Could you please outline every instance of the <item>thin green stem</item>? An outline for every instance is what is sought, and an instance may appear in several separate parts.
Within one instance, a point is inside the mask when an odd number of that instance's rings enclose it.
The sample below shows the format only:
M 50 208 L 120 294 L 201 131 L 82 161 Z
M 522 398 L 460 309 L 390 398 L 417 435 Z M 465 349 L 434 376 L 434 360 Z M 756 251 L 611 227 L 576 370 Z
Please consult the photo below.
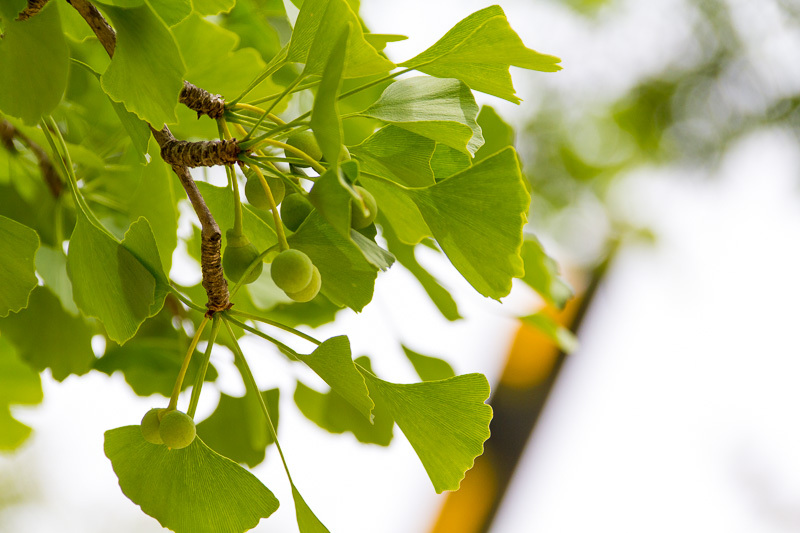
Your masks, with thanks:
M 243 235 L 243 215 L 239 189 L 238 183 L 232 165 L 226 165 L 226 172 L 233 189 L 234 197 L 234 220 L 233 231 L 235 235 Z M 224 118 L 219 118 L 217 122 L 219 134 L 221 140 L 228 140 L 232 138 Z
M 274 223 L 277 236 L 281 251 L 290 249 L 287 241 L 282 221 L 279 214 L 277 205 L 273 196 L 271 190 L 264 177 L 259 167 L 254 165 L 248 165 L 251 170 L 255 173 L 264 191 L 271 208 Z
M 238 326 L 245 330 L 250 332 L 270 342 L 279 348 L 280 351 L 291 358 L 295 359 L 299 359 L 297 352 L 288 346 L 282 343 L 276 339 L 234 318 L 225 310 L 224 315 L 225 320 Z
M 321 175 L 326 171 L 326 168 L 317 161 L 302 150 L 293 146 L 270 138 L 266 138 L 256 145 L 254 145 L 251 149 L 255 150 L 261 147 L 257 145 L 270 145 L 292 153 L 296 155 L 310 166 Z
M 411 71 L 415 68 L 407 68 L 387 75 L 381 78 L 365 84 L 339 95 L 338 99 L 340 100 L 348 97 L 359 92 L 384 82 Z
M 194 418 L 199 399 L 209 364 L 211 354 L 216 338 L 218 334 L 221 321 L 219 317 L 215 315 L 212 322 L 212 327 L 202 363 L 196 377 L 189 405 L 186 413 L 189 417 Z
M 303 78 L 303 75 L 301 74 L 289 85 L 286 88 L 272 103 L 269 108 L 266 109 L 264 114 L 260 117 L 254 128 L 241 140 L 246 141 L 250 138 L 252 134 L 260 125 L 263 121 L 271 112 L 275 107 L 285 96 L 291 92 L 293 88 L 297 86 Z
M 183 383 L 190 361 L 199 341 L 201 334 L 209 320 L 210 319 L 205 315 L 193 338 L 183 362 L 177 378 L 172 392 L 167 410 L 175 410 L 177 407 L 179 394 L 181 393 Z
M 228 321 L 229 319 L 223 316 L 223 320 L 232 342 L 234 354 L 236 358 L 240 363 L 239 367 L 247 389 L 258 398 L 260 406 L 265 417 L 268 429 L 271 433 L 278 451 L 290 484 L 294 486 L 283 451 L 279 443 L 277 433 L 266 405 L 249 366 L 242 352 L 235 335 Z
M 286 59 L 278 60 L 279 55 L 275 55 L 277 56 L 270 62 L 262 73 L 253 80 L 237 98 L 227 104 L 227 106 L 234 106 L 243 98 L 256 87 L 266 79 L 273 74 L 287 63 Z
M 293 334 L 317 345 L 321 345 L 322 342 L 302 332 L 291 327 L 270 319 L 246 312 L 231 309 L 225 312 L 241 317 L 264 323 L 283 330 Z
M 192 309 L 203 313 L 207 312 L 207 309 L 198 305 L 194 303 L 182 294 L 174 287 L 170 284 L 168 287 L 171 293 L 176 296 L 179 300 Z
M 275 93 L 249 102 L 250 105 L 257 105 L 273 99 L 277 98 L 283 94 L 281 93 Z M 321 80 L 317 80 L 299 86 L 293 89 L 292 92 L 299 92 L 308 89 L 312 88 L 320 84 Z

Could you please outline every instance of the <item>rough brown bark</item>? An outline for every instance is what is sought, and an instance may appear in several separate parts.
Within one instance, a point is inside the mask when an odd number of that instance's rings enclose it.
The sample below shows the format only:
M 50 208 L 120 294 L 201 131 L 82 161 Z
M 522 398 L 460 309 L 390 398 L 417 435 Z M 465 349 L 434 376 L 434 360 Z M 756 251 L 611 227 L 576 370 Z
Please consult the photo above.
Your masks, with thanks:
M 67 0 L 79 13 L 84 19 L 93 31 L 109 56 L 113 56 L 116 44 L 116 36 L 115 32 L 95 6 L 86 0 Z
M 161 156 L 168 163 L 172 165 L 181 165 L 189 167 L 224 165 L 235 164 L 239 162 L 238 155 L 240 151 L 237 139 L 214 141 L 206 141 L 192 142 L 173 139 L 161 143 Z
M 224 115 L 225 107 L 225 102 L 221 95 L 215 95 L 184 80 L 184 86 L 179 96 L 179 101 L 191 109 L 197 112 L 198 118 L 205 114 L 214 120 L 220 118 Z

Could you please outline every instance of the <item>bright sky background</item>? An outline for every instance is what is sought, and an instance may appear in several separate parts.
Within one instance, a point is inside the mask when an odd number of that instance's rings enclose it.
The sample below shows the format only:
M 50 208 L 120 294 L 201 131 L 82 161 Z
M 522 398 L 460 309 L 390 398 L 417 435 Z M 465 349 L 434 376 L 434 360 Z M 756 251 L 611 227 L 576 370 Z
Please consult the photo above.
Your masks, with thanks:
M 659 237 L 655 247 L 626 247 L 613 267 L 581 334 L 581 348 L 569 358 L 498 517 L 493 533 L 642 532 L 787 532 L 800 530 L 800 426 L 797 415 L 800 400 L 800 341 L 796 335 L 800 289 L 800 201 L 797 190 L 800 160 L 795 139 L 778 130 L 755 133 L 732 147 L 712 176 L 690 176 L 643 170 L 618 182 L 612 198 L 629 219 L 651 227 Z M 27 501 L 0 517 L 0 532 L 141 533 L 163 530 L 122 495 L 101 446 L 103 430 L 138 422 L 146 410 L 164 400 L 136 398 L 118 374 L 110 378 L 93 373 L 58 384 L 45 378 L 45 402 L 41 407 L 15 409 L 16 416 L 36 429 L 35 435 L 19 454 L 0 457 L 0 486 L 10 480 Z M 351 435 L 331 436 L 300 416 L 291 399 L 295 376 L 317 385 L 314 378 L 256 339 L 244 347 L 262 387 L 283 386 L 280 436 L 295 480 L 307 501 L 332 532 L 423 533 L 441 505 L 419 461 L 399 431 L 389 449 L 359 445 Z M 565 70 L 555 75 L 511 70 L 519 93 L 526 100 L 520 108 L 481 94 L 478 101 L 494 105 L 507 120 L 521 124 L 541 104 L 536 87 L 546 83 L 582 98 L 609 98 L 627 89 L 636 78 L 662 64 L 686 33 L 679 0 L 626 1 L 613 14 L 614 25 L 594 25 L 545 0 L 502 2 L 510 21 L 529 47 L 562 57 Z M 399 349 L 398 340 L 421 352 L 447 358 L 459 373 L 478 371 L 495 381 L 515 327 L 514 314 L 530 312 L 538 300 L 522 285 L 503 306 L 483 299 L 432 253 L 422 258 L 450 287 L 468 319 L 452 325 L 440 317 L 410 276 L 398 268 L 380 276 L 375 300 L 361 316 L 344 311 L 341 322 L 316 331 L 318 338 L 348 333 L 356 354 L 370 354 L 377 371 L 397 381 L 415 380 Z M 389 45 L 390 57 L 401 61 L 426 48 L 460 19 L 492 2 L 409 0 L 402 2 L 362 0 L 362 14 L 374 32 L 409 34 L 410 41 Z M 273 447 L 255 472 L 283 502 L 280 510 L 254 531 L 296 531 L 291 496 Z M 770 10 L 751 12 L 752 2 L 739 2 L 740 20 L 763 45 L 765 64 L 782 66 L 792 45 L 763 30 Z M 227 355 L 215 355 L 222 390 L 242 394 Z M 573 222 L 591 248 L 597 235 L 598 220 L 589 214 Z M 198 414 L 206 417 L 216 405 L 215 387 L 206 387 Z M 553 246 L 566 265 L 581 251 Z

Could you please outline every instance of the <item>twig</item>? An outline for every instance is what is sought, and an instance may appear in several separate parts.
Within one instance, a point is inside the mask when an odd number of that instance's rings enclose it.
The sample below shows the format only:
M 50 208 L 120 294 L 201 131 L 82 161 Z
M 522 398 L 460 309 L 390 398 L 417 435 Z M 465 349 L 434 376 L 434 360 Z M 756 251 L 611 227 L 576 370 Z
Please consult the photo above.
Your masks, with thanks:
M 19 14 L 16 20 L 19 21 L 23 21 L 35 15 L 46 5 L 49 0 L 27 0 L 27 7 L 21 12 Z
M 184 86 L 180 93 L 179 98 L 180 103 L 197 112 L 198 118 L 205 114 L 215 120 L 221 118 L 225 112 L 225 102 L 221 95 L 212 94 L 205 90 L 194 85 L 187 81 L 184 81 Z
M 202 284 L 207 294 L 207 316 L 211 316 L 216 312 L 225 310 L 231 307 L 227 283 L 224 278 L 221 260 L 221 231 L 198 189 L 187 167 L 182 164 L 171 164 L 173 170 L 178 177 L 197 215 L 201 225 L 201 264 L 203 280 Z M 97 10 L 88 0 L 66 0 L 81 14 L 105 48 L 109 56 L 113 56 L 116 44 L 116 35 L 114 31 Z M 150 125 L 151 131 L 163 152 L 165 146 L 177 142 L 166 124 L 161 130 L 156 130 Z
M 241 151 L 236 140 L 237 139 L 193 142 L 171 139 L 160 145 L 162 158 L 171 165 L 183 165 L 189 167 L 224 165 L 231 165 L 239 162 L 238 156 Z
M 47 153 L 36 143 L 12 124 L 6 120 L 0 118 L 0 141 L 7 150 L 11 152 L 16 151 L 13 141 L 14 138 L 18 139 L 21 143 L 28 147 L 37 159 L 40 170 L 44 180 L 53 196 L 57 198 L 61 195 L 63 189 L 63 185 Z

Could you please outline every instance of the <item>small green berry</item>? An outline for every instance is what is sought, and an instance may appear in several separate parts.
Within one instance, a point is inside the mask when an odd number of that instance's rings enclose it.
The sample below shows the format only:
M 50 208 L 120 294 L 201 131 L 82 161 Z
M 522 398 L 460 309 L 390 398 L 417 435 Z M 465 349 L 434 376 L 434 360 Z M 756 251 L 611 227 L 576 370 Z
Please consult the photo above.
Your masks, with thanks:
M 237 283 L 242 277 L 248 266 L 260 255 L 256 247 L 249 240 L 244 234 L 238 235 L 230 228 L 226 233 L 227 243 L 223 255 L 223 268 L 225 273 L 230 280 Z M 249 284 L 256 281 L 261 274 L 263 269 L 263 263 L 259 261 L 243 283 Z
M 322 151 L 314 135 L 311 131 L 306 130 L 301 132 L 296 133 L 287 138 L 286 143 L 304 152 L 313 159 L 319 161 L 323 156 Z M 297 154 L 285 150 L 285 155 L 290 158 L 298 158 Z M 308 167 L 309 165 L 305 163 L 295 163 L 296 166 L 303 167 Z
M 271 270 L 271 276 L 276 285 L 287 293 L 300 291 L 306 288 L 312 280 L 314 266 L 310 258 L 304 253 L 295 249 L 291 249 L 283 251 L 276 256 L 272 263 Z
M 314 207 L 303 194 L 293 194 L 285 197 L 280 207 L 280 212 L 281 218 L 285 226 L 292 231 L 296 231 L 312 211 Z
M 315 265 L 313 268 L 312 278 L 308 286 L 300 291 L 296 292 L 286 292 L 287 295 L 293 300 L 301 303 L 310 301 L 319 293 L 321 286 L 321 276 L 318 269 Z
M 250 204 L 257 208 L 267 210 L 271 209 L 270 203 L 259 178 L 254 175 L 250 175 L 247 179 L 245 187 L 245 194 L 247 199 Z M 273 178 L 265 178 L 276 205 L 280 204 L 283 200 L 285 195 L 285 185 L 281 179 Z
M 191 417 L 184 413 L 176 410 L 165 413 L 161 420 L 159 432 L 161 438 L 166 446 L 171 449 L 180 449 L 189 446 L 195 438 L 196 434 L 196 427 Z
M 140 427 L 143 436 L 145 440 L 153 444 L 164 444 L 159 432 L 160 424 L 159 414 L 165 409 L 157 408 L 153 408 L 146 413 L 142 419 Z
M 351 226 L 355 229 L 361 229 L 370 225 L 375 219 L 377 215 L 378 209 L 375 199 L 371 193 L 362 187 L 358 186 L 354 186 L 355 190 L 359 192 L 368 211 L 367 216 L 362 212 L 361 207 L 354 199 L 351 203 Z

